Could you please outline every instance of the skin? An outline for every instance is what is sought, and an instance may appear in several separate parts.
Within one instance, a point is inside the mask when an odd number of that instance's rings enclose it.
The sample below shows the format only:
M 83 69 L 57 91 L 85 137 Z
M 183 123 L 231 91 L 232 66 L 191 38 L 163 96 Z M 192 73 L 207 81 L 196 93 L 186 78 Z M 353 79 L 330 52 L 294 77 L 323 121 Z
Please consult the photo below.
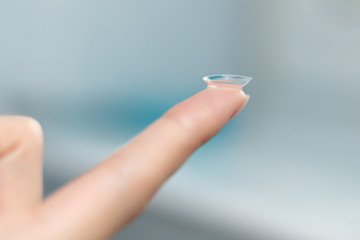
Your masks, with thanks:
M 0 239 L 19 240 L 27 239 L 46 240 L 75 240 L 84 239 L 88 240 L 107 239 L 123 228 L 142 211 L 162 184 L 174 173 L 195 150 L 205 143 L 221 129 L 232 117 L 242 109 L 247 102 L 249 97 L 240 89 L 226 88 L 208 88 L 176 105 L 168 111 L 160 118 L 124 146 L 94 168 L 63 187 L 47 198 L 43 200 L 42 171 L 43 139 L 41 128 L 37 121 L 29 117 L 13 116 L 6 116 L 0 117 Z

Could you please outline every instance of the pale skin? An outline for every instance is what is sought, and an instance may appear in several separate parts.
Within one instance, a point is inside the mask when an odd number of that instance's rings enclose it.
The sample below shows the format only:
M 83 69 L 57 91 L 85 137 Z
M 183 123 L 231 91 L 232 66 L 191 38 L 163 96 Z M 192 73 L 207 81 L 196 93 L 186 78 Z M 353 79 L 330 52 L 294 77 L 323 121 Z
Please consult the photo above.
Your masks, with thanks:
M 40 240 L 95 240 L 108 239 L 124 227 L 144 209 L 159 188 L 184 162 L 195 150 L 205 143 L 221 129 L 232 117 L 242 109 L 247 102 L 249 97 L 241 90 L 228 88 L 208 88 L 176 105 L 132 140 L 94 168 L 63 187 L 43 200 L 42 170 L 43 138 L 41 128 L 38 122 L 29 117 L 11 116 L 0 116 L 0 239 L 15 240 L 35 239 Z

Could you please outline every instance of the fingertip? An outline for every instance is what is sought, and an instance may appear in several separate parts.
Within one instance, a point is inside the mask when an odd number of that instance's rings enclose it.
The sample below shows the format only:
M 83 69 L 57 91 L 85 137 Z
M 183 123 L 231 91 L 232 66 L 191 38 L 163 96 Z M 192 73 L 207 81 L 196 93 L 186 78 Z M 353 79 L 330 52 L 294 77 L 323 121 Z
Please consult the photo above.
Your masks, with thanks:
M 244 107 L 248 99 L 245 93 L 241 89 L 223 88 L 217 88 L 209 87 L 171 108 L 164 116 L 166 118 L 171 118 L 175 120 L 186 130 L 190 130 L 193 134 L 194 138 L 201 138 L 200 142 L 204 143 L 220 130 L 224 125 Z

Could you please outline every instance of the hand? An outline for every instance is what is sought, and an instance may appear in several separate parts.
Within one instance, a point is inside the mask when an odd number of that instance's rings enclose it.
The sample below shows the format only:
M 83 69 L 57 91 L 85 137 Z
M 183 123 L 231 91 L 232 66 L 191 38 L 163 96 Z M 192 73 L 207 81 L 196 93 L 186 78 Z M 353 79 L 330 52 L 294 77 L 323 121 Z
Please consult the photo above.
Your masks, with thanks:
M 246 103 L 249 98 L 241 91 L 236 89 L 208 88 L 176 105 L 131 141 L 93 169 L 76 179 L 47 198 L 43 201 L 42 172 L 43 138 L 40 125 L 33 119 L 26 117 L 18 117 L 8 116 L 0 117 L 0 239 L 23 240 L 78 240 L 83 239 L 90 240 L 109 238 L 141 212 L 164 181 L 175 172 L 188 157 L 222 128 Z

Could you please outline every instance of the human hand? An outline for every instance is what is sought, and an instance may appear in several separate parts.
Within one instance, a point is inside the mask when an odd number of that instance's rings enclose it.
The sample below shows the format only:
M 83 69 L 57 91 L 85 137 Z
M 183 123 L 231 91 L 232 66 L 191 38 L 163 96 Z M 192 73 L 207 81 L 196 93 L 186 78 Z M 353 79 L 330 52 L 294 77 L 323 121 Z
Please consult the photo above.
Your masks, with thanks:
M 238 89 L 214 88 L 209 87 L 175 106 L 123 147 L 97 166 L 63 187 L 43 201 L 42 170 L 43 139 L 40 125 L 33 119 L 26 117 L 5 116 L 0 118 L 0 239 L 22 240 L 26 239 L 43 240 L 77 240 L 84 239 L 88 240 L 107 239 L 113 235 L 141 212 L 164 181 L 175 172 L 190 155 L 213 136 L 237 113 L 241 110 L 248 100 L 248 96 Z

